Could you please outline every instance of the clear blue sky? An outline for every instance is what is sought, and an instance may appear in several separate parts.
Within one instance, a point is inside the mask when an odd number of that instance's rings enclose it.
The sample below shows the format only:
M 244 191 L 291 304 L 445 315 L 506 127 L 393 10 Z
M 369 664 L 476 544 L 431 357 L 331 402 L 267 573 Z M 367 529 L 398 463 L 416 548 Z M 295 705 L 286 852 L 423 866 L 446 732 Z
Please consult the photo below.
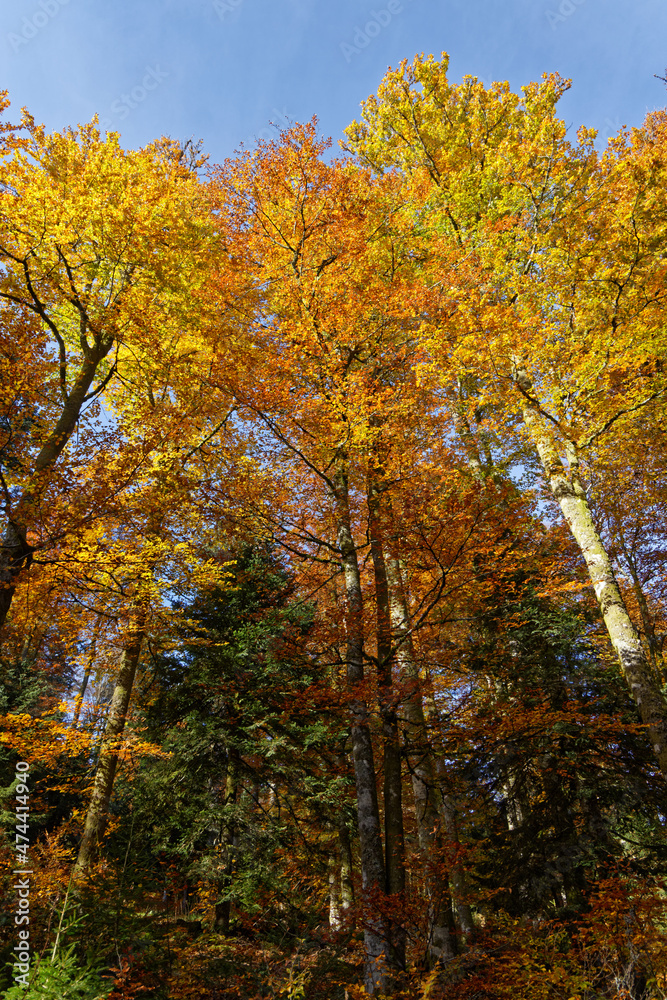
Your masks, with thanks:
M 121 132 L 123 146 L 137 147 L 164 133 L 180 139 L 201 138 L 213 161 L 220 161 L 242 142 L 269 135 L 269 121 L 308 120 L 316 113 L 324 133 L 339 139 L 345 126 L 358 115 L 359 103 L 375 90 L 387 67 L 415 54 L 449 52 L 451 79 L 472 73 L 486 82 L 508 79 L 515 89 L 551 70 L 572 78 L 573 86 L 561 104 L 562 115 L 573 128 L 585 124 L 597 127 L 603 140 L 623 125 L 639 124 L 647 111 L 667 104 L 667 89 L 653 74 L 663 75 L 667 61 L 667 3 L 663 0 L 376 0 L 135 0 L 5 0 L 0 9 L 1 88 L 7 88 L 15 110 L 24 105 L 51 130 L 89 120 L 96 111 L 107 126 Z

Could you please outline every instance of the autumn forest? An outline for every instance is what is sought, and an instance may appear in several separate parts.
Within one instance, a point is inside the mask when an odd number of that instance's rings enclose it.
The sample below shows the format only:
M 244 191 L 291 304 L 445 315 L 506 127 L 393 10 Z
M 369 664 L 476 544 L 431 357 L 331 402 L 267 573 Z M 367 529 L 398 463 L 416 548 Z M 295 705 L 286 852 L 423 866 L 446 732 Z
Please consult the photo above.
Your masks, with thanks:
M 0 786 L 1 844 L 0 991 L 5 998 L 205 1000 L 358 1000 L 366 995 L 414 1000 L 654 1000 L 667 994 L 667 112 L 654 112 L 601 147 L 593 129 L 567 129 L 557 105 L 569 82 L 552 74 L 514 94 L 507 83 L 450 82 L 445 55 L 407 61 L 386 76 L 336 149 L 312 123 L 293 126 L 216 166 L 197 143 L 164 138 L 132 151 L 94 122 L 49 135 L 28 113 L 18 122 L 4 93 L 0 129 Z

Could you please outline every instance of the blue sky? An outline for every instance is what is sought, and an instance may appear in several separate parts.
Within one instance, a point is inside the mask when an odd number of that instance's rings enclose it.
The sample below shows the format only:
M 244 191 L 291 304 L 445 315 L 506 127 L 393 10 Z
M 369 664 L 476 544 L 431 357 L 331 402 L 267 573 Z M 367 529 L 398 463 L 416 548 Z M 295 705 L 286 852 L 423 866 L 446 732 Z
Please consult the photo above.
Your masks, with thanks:
M 124 146 L 137 147 L 165 133 L 179 139 L 201 138 L 213 162 L 219 162 L 243 142 L 270 135 L 270 122 L 307 121 L 316 113 L 323 133 L 341 139 L 343 128 L 358 115 L 360 102 L 376 89 L 387 67 L 415 54 L 449 52 L 451 79 L 472 73 L 486 82 L 508 79 L 515 89 L 551 70 L 572 78 L 573 86 L 561 103 L 561 114 L 574 129 L 581 124 L 595 126 L 604 140 L 624 124 L 639 125 L 647 111 L 667 104 L 667 89 L 653 74 L 663 74 L 667 63 L 667 5 L 664 0 L 376 0 L 135 0 L 11 0 L 0 9 L 1 88 L 7 88 L 15 110 L 24 105 L 51 130 L 89 120 L 96 111 L 107 127 L 120 131 Z

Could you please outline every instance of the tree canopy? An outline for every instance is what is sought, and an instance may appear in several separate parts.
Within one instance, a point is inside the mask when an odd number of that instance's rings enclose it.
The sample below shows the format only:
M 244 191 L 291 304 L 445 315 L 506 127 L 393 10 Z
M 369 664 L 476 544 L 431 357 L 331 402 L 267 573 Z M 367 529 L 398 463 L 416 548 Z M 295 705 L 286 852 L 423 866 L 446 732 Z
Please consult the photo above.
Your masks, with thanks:
M 21 123 L 0 122 L 0 672 L 3 918 L 0 981 L 7 997 L 98 998 L 430 998 L 525 997 L 534 1000 L 658 999 L 667 991 L 667 837 L 665 311 L 667 112 L 655 112 L 599 149 L 593 129 L 570 135 L 557 110 L 569 82 L 550 75 L 514 94 L 507 83 L 450 82 L 445 53 L 390 69 L 335 155 L 314 122 L 296 125 L 219 165 L 168 137 L 132 152 L 93 122 L 50 135 L 25 112 Z

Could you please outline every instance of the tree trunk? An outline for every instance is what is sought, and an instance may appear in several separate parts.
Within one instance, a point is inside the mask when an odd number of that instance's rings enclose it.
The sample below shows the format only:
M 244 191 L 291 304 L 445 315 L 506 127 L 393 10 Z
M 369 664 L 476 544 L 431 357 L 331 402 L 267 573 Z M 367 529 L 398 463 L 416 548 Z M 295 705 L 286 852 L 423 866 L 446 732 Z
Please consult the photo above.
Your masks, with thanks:
M 83 676 L 79 692 L 76 697 L 75 702 L 72 721 L 72 728 L 76 730 L 83 702 L 94 664 L 96 651 L 97 640 L 100 626 L 101 618 L 98 616 L 86 661 L 86 665 Z
M 650 612 L 645 593 L 643 588 L 637 563 L 626 547 L 621 530 L 619 530 L 620 542 L 620 548 L 631 576 L 641 618 L 643 631 L 647 643 L 649 661 L 652 668 L 658 684 L 662 685 L 662 655 L 661 644 L 656 634 L 654 619 Z
M 379 472 L 371 465 L 369 471 L 368 494 L 369 534 L 374 573 L 376 604 L 377 668 L 380 712 L 382 720 L 383 746 L 385 843 L 385 886 L 387 894 L 397 897 L 391 904 L 392 912 L 402 913 L 406 885 L 402 790 L 401 759 L 396 698 L 393 689 L 392 665 L 394 659 L 388 585 L 383 548 L 383 534 L 381 510 L 381 488 Z M 395 963 L 400 968 L 405 969 L 406 931 L 401 924 L 392 920 L 387 927 Z
M 341 919 L 344 926 L 349 926 L 354 919 L 354 889 L 352 875 L 352 852 L 349 832 L 343 819 L 339 825 L 340 873 L 340 897 Z
M 35 466 L 29 483 L 14 511 L 8 510 L 7 523 L 0 548 L 0 627 L 4 624 L 12 602 L 20 572 L 26 564 L 30 565 L 33 549 L 27 540 L 27 535 L 34 521 L 34 512 L 39 504 L 51 470 L 71 437 L 100 363 L 108 353 L 113 343 L 112 339 L 108 341 L 101 341 L 85 358 L 73 387 L 66 400 L 56 425 L 44 443 L 35 461 Z
M 76 729 L 78 725 L 81 709 L 91 674 L 94 660 L 94 645 L 93 643 L 84 672 L 80 689 L 76 697 L 75 702 L 72 720 L 72 728 Z
M 109 804 L 120 754 L 120 744 L 126 722 L 129 704 L 145 631 L 146 613 L 142 607 L 136 614 L 135 626 L 121 657 L 120 668 L 113 693 L 101 746 L 93 787 L 92 797 L 87 812 L 84 830 L 75 867 L 75 878 L 84 875 L 93 860 L 106 827 Z
M 524 809 L 521 800 L 516 791 L 516 779 L 511 770 L 511 763 L 507 764 L 507 775 L 501 786 L 504 798 L 506 822 L 509 831 L 513 831 L 519 829 L 525 821 Z
M 429 899 L 429 952 L 432 961 L 450 961 L 456 954 L 455 935 L 450 894 L 438 866 L 444 859 L 445 854 L 443 838 L 442 819 L 438 808 L 435 767 L 427 735 L 419 677 L 410 631 L 409 614 L 405 597 L 399 560 L 390 545 L 385 550 L 392 630 L 401 676 L 407 692 L 404 703 L 404 714 L 406 726 L 406 745 L 410 767 L 420 847 L 426 858 L 427 872 L 426 886 Z M 465 908 L 467 904 L 462 899 L 460 905 Z M 469 907 L 463 912 L 469 914 Z
M 222 824 L 221 835 L 225 850 L 224 869 L 219 885 L 220 893 L 224 898 L 215 903 L 215 928 L 226 935 L 230 933 L 231 903 L 230 892 L 234 868 L 236 845 L 236 825 L 233 819 L 231 821 L 225 818 Z M 227 771 L 225 778 L 224 806 L 234 805 L 237 801 L 238 793 L 238 752 L 230 750 L 228 754 Z
M 366 961 L 365 968 L 365 984 L 367 992 L 372 995 L 378 990 L 383 993 L 388 982 L 388 969 L 391 965 L 391 956 L 384 924 L 378 905 L 384 895 L 384 866 L 373 754 L 367 707 L 363 691 L 364 672 L 363 647 L 362 593 L 356 546 L 352 535 L 349 505 L 348 481 L 344 456 L 337 456 L 338 466 L 332 483 L 336 514 L 336 530 L 345 584 L 347 641 L 346 648 L 347 678 L 351 693 L 349 708 L 351 720 L 351 737 L 355 777 L 363 894 L 363 912 Z
M 567 473 L 556 448 L 553 432 L 535 405 L 523 404 L 523 419 L 537 450 L 553 494 L 585 560 L 607 631 L 641 718 L 647 729 L 654 753 L 663 775 L 667 776 L 667 706 L 647 660 L 641 641 L 627 610 L 615 578 L 611 561 L 593 519 L 584 489 L 579 477 L 579 466 L 576 445 L 568 441 L 567 448 L 570 477 Z M 520 386 L 527 393 L 533 390 L 528 378 L 520 375 Z
M 340 857 L 334 853 L 330 853 L 328 861 L 329 877 L 329 929 L 332 931 L 340 931 L 342 926 L 341 909 L 341 898 Z
M 483 418 L 481 410 L 477 407 L 474 414 L 477 427 L 476 434 L 471 427 L 467 413 L 469 409 L 466 405 L 470 397 L 466 394 L 462 379 L 458 378 L 457 397 L 453 404 L 453 409 L 456 429 L 464 448 L 469 467 L 474 479 L 481 485 L 485 484 L 488 478 L 498 486 L 502 485 L 502 478 L 495 468 L 488 435 L 482 426 Z M 482 460 L 482 450 L 485 456 Z
M 459 857 L 460 849 L 457 809 L 452 797 L 442 793 L 442 811 L 448 840 L 452 848 L 454 856 L 451 866 L 451 878 L 454 898 L 460 931 L 467 943 L 471 942 L 475 935 L 475 928 L 470 905 L 467 901 L 469 893 L 469 888 L 467 874 Z

